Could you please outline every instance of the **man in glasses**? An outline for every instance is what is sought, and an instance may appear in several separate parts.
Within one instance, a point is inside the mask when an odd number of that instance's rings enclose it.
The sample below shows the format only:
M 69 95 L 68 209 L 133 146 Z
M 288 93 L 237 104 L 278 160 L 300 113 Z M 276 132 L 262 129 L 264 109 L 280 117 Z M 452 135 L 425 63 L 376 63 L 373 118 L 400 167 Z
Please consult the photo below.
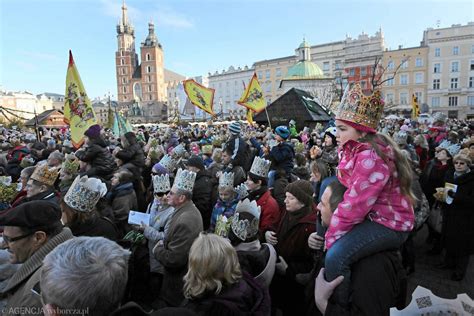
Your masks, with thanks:
M 27 202 L 0 215 L 0 225 L 4 227 L 3 238 L 4 244 L 10 254 L 10 263 L 22 263 L 22 265 L 16 273 L 11 277 L 2 294 L 7 297 L 7 307 L 2 310 L 4 315 L 27 315 L 41 308 L 41 303 L 38 297 L 34 296 L 31 291 L 35 285 L 39 280 L 43 259 L 50 252 L 58 245 L 67 240 L 73 238 L 71 231 L 67 228 L 63 228 L 61 221 L 61 211 L 59 207 L 51 202 L 38 200 L 38 201 Z

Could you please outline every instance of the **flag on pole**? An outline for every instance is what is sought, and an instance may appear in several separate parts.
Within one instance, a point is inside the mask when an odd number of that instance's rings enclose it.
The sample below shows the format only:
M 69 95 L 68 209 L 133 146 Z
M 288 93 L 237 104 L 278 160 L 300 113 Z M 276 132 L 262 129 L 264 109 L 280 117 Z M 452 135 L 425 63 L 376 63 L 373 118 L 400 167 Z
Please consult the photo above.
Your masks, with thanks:
M 84 140 L 84 132 L 91 126 L 97 124 L 97 119 L 80 77 L 79 73 L 76 67 L 71 51 L 69 51 L 69 62 L 67 71 L 64 112 L 64 122 L 69 125 L 72 143 L 75 148 L 79 148 L 82 144 Z
M 417 119 L 420 113 L 419 107 L 418 100 L 417 96 L 414 93 L 412 96 L 412 118 L 413 120 Z
M 132 131 L 132 127 L 126 118 L 125 118 L 120 114 L 116 112 L 114 116 L 114 121 L 112 131 L 115 136 L 118 137 Z
M 185 92 L 189 99 L 191 103 L 206 112 L 214 116 L 216 115 L 213 111 L 213 102 L 215 90 L 211 88 L 208 88 L 198 83 L 194 79 L 190 79 L 183 82 Z
M 240 99 L 237 103 L 248 108 L 249 109 L 257 113 L 258 113 L 265 109 L 266 103 L 264 98 L 262 89 L 258 81 L 256 73 L 254 74 L 246 88 L 243 93 Z
M 253 111 L 249 109 L 247 109 L 247 119 L 248 123 L 252 125 L 254 123 L 253 118 Z

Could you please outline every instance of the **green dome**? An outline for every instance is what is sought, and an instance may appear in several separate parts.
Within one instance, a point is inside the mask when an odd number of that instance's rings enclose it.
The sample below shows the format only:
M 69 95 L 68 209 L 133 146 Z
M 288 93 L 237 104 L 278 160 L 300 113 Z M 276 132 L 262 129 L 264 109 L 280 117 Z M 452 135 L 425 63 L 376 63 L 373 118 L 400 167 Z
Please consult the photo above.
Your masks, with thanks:
M 308 43 L 304 38 L 303 41 L 300 45 L 299 48 L 301 48 L 310 47 Z
M 323 78 L 324 74 L 322 70 L 314 63 L 310 61 L 300 61 L 297 63 L 289 69 L 287 75 L 285 79 L 299 79 L 312 78 L 310 79 L 319 78 Z

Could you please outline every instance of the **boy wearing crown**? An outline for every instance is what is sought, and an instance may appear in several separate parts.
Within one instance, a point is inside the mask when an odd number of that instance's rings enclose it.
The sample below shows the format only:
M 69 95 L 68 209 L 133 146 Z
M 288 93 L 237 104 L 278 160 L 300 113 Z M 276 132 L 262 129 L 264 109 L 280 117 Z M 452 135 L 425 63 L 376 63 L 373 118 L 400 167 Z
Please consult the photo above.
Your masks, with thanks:
M 219 197 L 212 211 L 211 220 L 209 231 L 219 235 L 223 237 L 227 237 L 230 225 L 230 218 L 234 215 L 237 204 L 240 200 L 238 195 L 233 185 L 234 181 L 234 174 L 225 172 L 220 175 L 219 179 L 219 183 L 218 187 Z
M 174 307 L 179 306 L 184 298 L 183 291 L 184 282 L 183 278 L 187 271 L 188 257 L 189 251 L 194 240 L 199 234 L 203 230 L 203 226 L 201 214 L 192 201 L 192 194 L 196 173 L 186 170 L 178 169 L 173 185 L 168 195 L 168 205 L 175 207 L 175 212 L 170 221 L 166 238 L 162 241 L 159 241 L 153 250 L 155 256 L 164 267 L 163 281 L 160 296 L 164 305 Z
M 411 168 L 406 158 L 395 143 L 388 136 L 375 132 L 383 111 L 383 101 L 379 90 L 368 96 L 364 95 L 360 86 L 356 83 L 352 89 L 344 94 L 336 116 L 337 138 L 339 145 L 338 179 L 347 189 L 342 202 L 338 206 L 332 217 L 325 238 L 327 253 L 325 260 L 326 271 L 325 276 L 328 281 L 332 281 L 342 274 L 345 280 L 336 289 L 333 298 L 343 306 L 349 303 L 350 273 L 350 264 L 368 255 L 384 250 L 398 248 L 406 239 L 414 226 L 413 202 L 415 198 L 411 190 Z

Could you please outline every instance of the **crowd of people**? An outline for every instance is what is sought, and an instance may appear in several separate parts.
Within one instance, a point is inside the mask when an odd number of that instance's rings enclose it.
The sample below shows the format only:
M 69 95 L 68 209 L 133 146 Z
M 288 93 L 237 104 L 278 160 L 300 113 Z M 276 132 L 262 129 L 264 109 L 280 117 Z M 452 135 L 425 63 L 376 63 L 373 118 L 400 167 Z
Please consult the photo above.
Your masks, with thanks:
M 356 84 L 341 102 L 334 121 L 298 131 L 293 121 L 275 128 L 235 121 L 228 125 L 141 127 L 117 137 L 97 124 L 89 127 L 80 148 L 73 148 L 67 129 L 45 131 L 41 137 L 25 131 L 2 128 L 0 135 L 0 198 L 2 237 L 0 288 L 4 315 L 67 315 L 72 313 L 90 315 L 388 315 L 390 307 L 405 308 L 407 276 L 414 272 L 416 251 L 412 238 L 426 225 L 429 230 L 430 253 L 442 257 L 441 268 L 452 269 L 452 280 L 459 281 L 465 277 L 470 255 L 474 254 L 474 212 L 471 204 L 474 193 L 474 122 L 449 120 L 443 114 L 435 113 L 431 124 L 421 124 L 411 119 L 387 120 L 382 118 L 383 102 L 378 92 L 367 98 Z M 136 212 L 143 213 L 138 223 L 131 220 Z

